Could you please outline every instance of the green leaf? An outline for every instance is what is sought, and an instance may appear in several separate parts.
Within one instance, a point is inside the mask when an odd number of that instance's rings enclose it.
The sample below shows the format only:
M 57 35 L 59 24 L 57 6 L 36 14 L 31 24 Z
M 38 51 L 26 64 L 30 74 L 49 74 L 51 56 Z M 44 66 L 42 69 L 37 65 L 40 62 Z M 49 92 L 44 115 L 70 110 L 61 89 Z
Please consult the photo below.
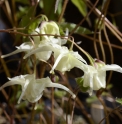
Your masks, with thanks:
M 22 101 L 14 107 L 16 107 L 16 109 L 22 109 L 28 106 L 28 101 Z
M 56 0 L 55 6 L 55 10 L 57 7 L 57 9 L 56 13 L 60 14 L 62 10 L 62 1 L 64 0 Z M 58 4 L 57 5 L 57 3 L 58 3 Z
M 34 106 L 34 110 L 37 112 L 35 113 L 39 113 L 43 111 L 44 109 L 44 104 L 45 106 L 44 102 L 40 102 L 42 103 L 36 103 L 35 108 Z M 33 109 L 32 107 L 31 109 Z
M 41 7 L 43 7 L 43 11 L 46 16 L 50 19 L 54 19 L 55 17 L 54 12 L 54 8 L 55 4 L 54 6 L 55 0 L 42 0 L 39 2 L 43 2 L 44 3 L 40 3 Z
M 120 103 L 121 105 L 122 103 L 122 98 L 116 98 L 116 102 Z
M 59 0 L 57 11 L 58 12 L 54 13 L 55 9 L 55 4 L 56 0 L 40 0 L 39 4 L 41 8 L 42 8 L 44 13 L 49 19 L 50 20 L 56 20 L 59 16 L 60 12 L 61 14 L 62 8 L 62 1 L 64 0 Z
M 108 90 L 109 90 L 114 86 L 112 84 L 108 84 L 106 88 Z
M 86 91 L 90 88 L 88 87 L 84 87 L 83 84 L 84 79 L 82 78 L 77 78 L 76 81 L 82 92 L 88 92 Z
M 86 28 L 79 26 L 75 31 L 74 33 L 79 34 L 93 34 L 93 32 Z M 67 30 L 65 29 L 68 28 L 70 32 L 71 31 L 76 27 L 76 24 L 70 23 L 64 23 L 66 22 L 62 23 L 61 22 L 60 26 L 63 30 Z
M 87 7 L 83 0 L 71 0 L 72 2 L 78 9 L 83 16 L 86 16 L 87 12 Z
M 66 95 L 66 92 L 64 91 L 59 90 L 55 90 L 54 95 L 57 97 L 61 98 Z
M 20 6 L 19 5 L 18 10 L 16 14 L 18 20 L 20 20 L 23 16 L 23 15 L 27 14 L 29 7 L 27 6 L 24 7 Z
M 19 27 L 23 28 L 22 27 L 24 28 L 27 27 L 31 20 L 32 20 L 33 16 L 35 13 L 34 12 L 35 6 L 33 6 L 29 8 L 27 14 L 23 16 L 19 24 Z
M 87 97 L 86 102 L 90 104 L 96 101 L 97 101 L 97 97 L 96 96 L 92 96 L 88 98 Z
M 19 28 L 23 28 L 23 30 L 19 30 L 19 32 L 26 33 L 28 33 L 28 27 L 30 24 L 34 16 L 35 12 L 35 7 L 37 6 L 33 6 L 29 8 L 26 14 L 26 15 L 23 16 L 19 24 Z M 23 35 L 17 35 L 16 37 L 16 41 L 18 41 L 22 36 Z M 23 38 L 24 38 L 25 37 L 23 37 Z
M 82 0 L 71 0 L 72 2 L 78 9 L 83 16 L 84 18 L 87 14 L 87 7 L 84 1 Z M 86 19 L 89 25 L 91 25 L 90 19 L 87 17 L 87 19 Z
M 42 21 L 44 19 L 40 18 L 35 18 L 37 19 L 33 19 L 30 24 L 28 28 L 28 33 L 30 33 L 34 31 Z

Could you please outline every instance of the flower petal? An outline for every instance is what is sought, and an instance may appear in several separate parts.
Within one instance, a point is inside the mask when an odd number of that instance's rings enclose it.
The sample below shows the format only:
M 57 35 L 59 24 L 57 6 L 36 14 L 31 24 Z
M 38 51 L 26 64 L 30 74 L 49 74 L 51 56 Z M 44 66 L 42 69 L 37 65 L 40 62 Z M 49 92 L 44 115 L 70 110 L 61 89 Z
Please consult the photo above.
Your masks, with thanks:
M 88 63 L 83 59 L 81 55 L 78 54 L 78 52 L 75 52 L 71 51 L 71 53 L 73 56 L 86 64 Z
M 28 79 L 25 83 L 25 84 L 22 89 L 22 92 L 19 98 L 18 102 L 19 104 L 24 95 L 26 91 L 26 89 L 29 84 L 29 80 Z
M 61 60 L 64 55 L 62 54 L 60 54 L 56 60 L 50 72 L 51 73 L 52 73 L 58 64 L 60 60 Z
M 36 56 L 38 60 L 41 60 L 44 61 L 42 60 L 47 61 L 49 59 L 52 53 L 52 51 L 43 51 L 45 52 L 40 52 L 36 53 Z
M 54 83 L 50 83 L 46 85 L 48 86 L 46 87 L 54 87 L 62 89 L 70 93 L 71 94 L 73 99 L 77 98 L 76 97 L 76 95 L 70 90 L 66 87 L 60 84 Z
M 52 21 L 48 22 L 44 21 L 44 23 L 43 21 L 40 27 L 40 33 L 43 34 L 48 34 L 57 35 L 55 34 L 59 35 L 59 29 L 58 25 L 54 22 Z M 48 40 L 54 37 L 55 36 L 50 36 L 44 35 L 46 36 L 42 36 L 43 41 L 44 39 Z
M 31 55 L 33 54 L 37 54 L 37 57 L 39 53 L 44 52 L 48 54 L 42 56 L 49 56 L 49 53 L 51 56 L 51 52 L 53 48 L 51 48 L 53 47 L 48 45 L 44 45 L 42 46 L 37 48 L 31 51 L 24 56 L 23 59 L 25 59 Z M 40 57 L 40 59 L 41 59 L 41 58 Z
M 112 65 L 106 65 L 101 68 L 101 70 L 107 71 L 111 70 L 116 71 L 122 73 L 122 68 L 119 66 L 115 64 L 110 64 Z
M 15 47 L 18 49 L 8 54 L 0 56 L 2 57 L 0 58 L 3 58 L 16 54 L 20 52 L 25 52 L 31 50 L 33 47 L 31 42 L 29 42 L 21 44 L 19 47 Z
M 16 50 L 8 54 L 0 56 L 2 57 L 0 58 L 3 58 L 16 54 L 20 52 L 23 52 L 25 50 L 19 49 Z

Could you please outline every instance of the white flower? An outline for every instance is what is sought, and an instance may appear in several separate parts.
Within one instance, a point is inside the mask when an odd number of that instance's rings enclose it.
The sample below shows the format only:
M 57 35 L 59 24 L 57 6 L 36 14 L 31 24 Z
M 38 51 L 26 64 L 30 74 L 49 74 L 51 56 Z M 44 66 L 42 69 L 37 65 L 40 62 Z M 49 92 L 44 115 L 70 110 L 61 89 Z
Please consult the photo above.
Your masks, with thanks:
M 2 57 L 0 58 L 3 58 L 16 54 L 20 52 L 27 52 L 33 49 L 34 46 L 33 46 L 31 42 L 27 42 L 22 44 L 18 47 L 15 47 L 18 49 L 8 54 L 0 56 Z
M 81 68 L 82 64 L 82 62 L 86 63 L 86 61 L 77 53 L 79 52 L 69 51 L 67 47 L 63 46 L 63 47 L 59 45 L 50 43 L 49 44 L 41 46 L 38 46 L 40 47 L 30 52 L 24 56 L 24 60 L 25 59 L 29 56 L 33 54 L 39 54 L 43 51 L 44 52 L 45 50 L 45 54 L 43 54 L 43 56 L 47 56 L 46 52 L 49 51 L 53 51 L 54 53 L 54 64 L 50 72 L 51 73 L 55 70 L 53 69 L 61 71 L 62 73 L 66 71 L 70 71 L 72 68 L 76 67 L 80 68 L 79 67 Z
M 68 50 L 68 48 L 64 46 L 57 49 L 54 49 L 54 56 L 55 62 L 50 72 L 51 72 L 51 73 L 55 70 L 53 69 L 61 71 L 62 73 L 66 71 L 70 71 L 72 68 L 81 66 L 83 61 L 85 63 L 87 62 L 77 53 L 79 52 L 76 52 Z
M 59 37 L 52 36 L 55 35 L 59 35 L 60 36 L 60 31 L 58 25 L 53 21 L 48 21 L 50 22 L 46 21 L 43 21 L 40 26 L 40 27 L 35 29 L 35 31 L 31 34 L 48 34 L 50 35 L 37 36 L 33 36 L 34 41 L 40 41 L 40 39 L 45 41 L 48 42 L 52 42 L 50 43 L 61 45 L 66 44 L 67 40 L 65 39 L 62 39 Z M 66 31 L 66 35 L 65 38 L 67 38 L 68 35 L 68 31 Z
M 39 47 L 27 53 L 23 58 L 25 59 L 30 56 L 30 55 L 35 54 L 38 60 L 48 60 L 50 58 L 52 51 L 54 52 L 55 51 L 59 48 L 62 47 L 56 44 L 50 43 L 46 43 L 44 44 L 39 45 Z M 45 59 L 46 58 L 48 59 Z
M 19 104 L 21 100 L 21 99 L 26 100 L 27 100 L 32 103 L 36 102 L 41 98 L 43 94 L 43 90 L 47 87 L 55 87 L 63 89 L 70 93 L 74 99 L 76 97 L 75 94 L 66 87 L 60 84 L 55 83 L 51 82 L 50 78 L 48 76 L 47 78 L 35 79 L 35 78 L 34 74 L 26 74 L 28 75 L 23 75 L 12 78 L 7 78 L 11 81 L 9 81 L 2 86 L 1 85 L 0 90 L 4 88 L 5 87 L 12 85 L 18 84 L 22 86 L 22 92 L 20 97 L 18 101 Z
M 53 36 L 43 35 L 45 36 L 33 36 L 33 43 L 31 42 L 27 42 L 22 44 L 18 47 L 15 47 L 18 49 L 13 52 L 5 55 L 0 56 L 2 57 L 0 58 L 4 58 L 21 52 L 26 52 L 27 54 L 24 58 L 28 58 L 26 56 L 31 55 L 30 52 L 34 53 L 36 55 L 37 59 L 46 61 L 50 58 L 52 51 L 48 50 L 47 49 L 42 51 L 42 49 L 40 52 L 36 53 L 34 51 L 39 48 L 42 48 L 46 46 L 49 47 L 50 45 L 52 46 L 65 44 L 66 42 L 67 41 L 58 37 L 56 38 Z M 53 21 L 49 22 L 45 22 L 47 21 L 43 22 L 42 23 L 40 27 L 41 28 L 36 28 L 34 32 L 31 34 L 45 34 L 60 35 L 59 29 L 58 25 L 54 22 Z
M 122 68 L 119 66 L 115 64 L 108 65 L 95 63 L 95 66 L 85 65 L 84 64 L 84 68 L 82 68 L 84 72 L 84 77 L 83 75 L 84 80 L 83 85 L 85 87 L 90 87 L 89 92 L 90 96 L 91 95 L 93 90 L 99 90 L 101 88 L 105 88 L 106 86 L 106 71 L 113 70 L 111 71 L 116 71 L 122 73 Z
M 0 56 L 2 57 L 0 58 L 4 58 L 15 54 L 22 52 L 25 52 L 26 54 L 23 58 L 27 57 L 25 56 L 27 55 L 31 52 L 38 48 L 39 46 L 46 46 L 47 45 L 43 40 L 41 43 L 41 45 L 39 45 L 36 41 L 33 45 L 31 42 L 27 42 L 22 44 L 18 47 L 15 47 L 18 49 L 8 54 Z M 35 53 L 35 55 L 37 58 L 37 59 L 46 61 L 50 58 L 52 51 L 47 50 L 46 52 L 45 50 L 37 53 Z

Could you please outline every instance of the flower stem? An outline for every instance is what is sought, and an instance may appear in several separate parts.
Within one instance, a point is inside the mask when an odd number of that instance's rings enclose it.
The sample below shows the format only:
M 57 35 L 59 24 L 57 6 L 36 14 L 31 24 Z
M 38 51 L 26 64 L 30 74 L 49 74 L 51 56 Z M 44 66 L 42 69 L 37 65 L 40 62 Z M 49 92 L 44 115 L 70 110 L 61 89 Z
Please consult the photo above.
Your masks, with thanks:
M 35 116 L 34 110 L 36 103 L 33 103 L 33 107 L 31 113 L 31 117 L 28 123 L 29 124 L 33 124 L 34 114 Z
M 51 88 L 51 103 L 52 101 L 51 106 L 51 113 L 52 111 L 51 118 L 52 124 L 54 124 L 54 88 Z
M 107 109 L 103 100 L 101 97 L 101 95 L 103 91 L 104 90 L 100 91 L 102 90 L 98 90 L 96 94 L 96 95 L 98 99 L 101 103 L 103 105 L 106 118 L 106 124 L 110 124 L 109 121 L 107 110 Z
M 61 13 L 59 17 L 58 23 L 59 22 L 60 23 L 62 19 L 64 13 L 68 2 L 68 0 L 65 0 L 63 6 Z

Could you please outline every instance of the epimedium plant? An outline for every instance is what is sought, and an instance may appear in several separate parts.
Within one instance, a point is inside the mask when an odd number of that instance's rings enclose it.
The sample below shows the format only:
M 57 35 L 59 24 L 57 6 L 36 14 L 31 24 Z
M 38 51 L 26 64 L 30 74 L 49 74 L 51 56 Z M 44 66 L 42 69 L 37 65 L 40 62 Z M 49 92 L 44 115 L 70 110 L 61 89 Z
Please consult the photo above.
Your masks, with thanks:
M 27 53 L 23 58 L 25 59 L 33 54 L 34 54 L 36 59 L 42 61 L 46 61 L 48 64 L 47 60 L 53 55 L 54 59 L 54 64 L 51 68 L 50 73 L 54 74 L 54 70 L 57 70 L 63 73 L 67 72 L 65 71 L 69 71 L 73 68 L 76 67 L 80 69 L 84 72 L 84 74 L 81 79 L 82 80 L 83 78 L 83 87 L 89 87 L 88 90 L 89 94 L 92 95 L 93 90 L 98 90 L 106 87 L 106 71 L 111 70 L 116 71 L 122 73 L 122 68 L 119 66 L 114 64 L 110 65 L 105 65 L 105 63 L 99 60 L 95 60 L 85 52 L 92 63 L 89 66 L 86 61 L 82 58 L 83 57 L 77 53 L 79 52 L 74 52 L 72 48 L 69 49 L 65 46 L 61 45 L 66 44 L 66 40 L 68 40 L 68 36 L 64 36 L 65 39 L 59 38 L 60 34 L 58 25 L 54 22 L 43 21 L 38 29 L 38 26 L 32 33 L 32 35 L 36 33 L 38 35 L 42 34 L 41 35 L 43 36 L 38 36 L 35 38 L 32 37 L 31 40 L 33 42 L 28 42 L 24 43 L 18 47 L 17 46 L 17 50 L 11 53 L 6 55 L 2 55 L 1 57 L 4 58 L 17 53 L 19 52 L 23 52 Z M 34 86 L 31 86 L 31 80 L 35 83 L 35 92 L 37 92 L 35 96 L 35 97 L 39 96 L 37 94 L 41 95 L 35 100 L 28 100 L 32 102 L 37 102 L 42 95 L 42 92 L 45 87 L 53 86 L 51 87 L 58 87 L 70 92 L 73 96 L 75 99 L 75 95 L 69 90 L 60 85 L 58 86 L 59 85 L 50 84 L 52 82 L 47 79 L 47 83 L 49 81 L 50 83 L 46 85 L 46 79 L 45 80 L 44 82 L 40 80 L 41 83 L 40 87 L 43 87 L 43 90 L 36 90 L 39 87 L 36 88 L 36 84 L 39 84 L 39 79 L 36 83 L 35 79 L 36 73 L 35 72 L 35 76 L 29 76 L 23 75 L 14 78 L 6 84 L 1 87 L 1 89 L 7 86 L 14 84 L 18 84 L 22 85 L 22 92 L 23 92 L 19 99 L 21 99 L 28 88 L 30 88 L 29 91 L 33 91 Z M 29 97 L 30 93 L 27 92 Z M 34 97 L 33 94 L 32 92 L 32 97 Z M 70 40 L 73 44 L 74 42 Z M 27 96 L 26 92 L 26 96 L 27 98 Z
M 11 53 L 6 55 L 2 55 L 1 58 L 4 58 L 17 53 L 21 52 L 25 52 L 26 55 L 23 58 L 25 59 L 33 54 L 34 54 L 36 59 L 42 61 L 46 61 L 48 64 L 47 60 L 53 55 L 54 59 L 54 64 L 51 68 L 50 73 L 55 73 L 54 70 L 57 70 L 63 73 L 67 72 L 65 71 L 69 71 L 73 68 L 76 67 L 80 69 L 84 72 L 84 74 L 81 78 L 82 82 L 83 80 L 83 85 L 81 85 L 85 88 L 87 87 L 89 94 L 92 95 L 93 90 L 98 90 L 106 87 L 106 71 L 111 70 L 116 71 L 122 73 L 122 68 L 119 66 L 114 64 L 110 65 L 105 65 L 105 63 L 99 60 L 94 59 L 86 53 L 88 57 L 92 63 L 89 66 L 87 63 L 78 52 L 74 52 L 72 48 L 69 49 L 65 46 L 61 45 L 65 44 L 68 39 L 68 35 L 61 38 L 58 25 L 55 22 L 51 21 L 43 21 L 40 26 L 35 29 L 32 33 L 31 42 L 26 42 L 20 45 L 15 51 Z M 9 78 L 10 81 L 3 85 L 0 89 L 10 85 L 18 84 L 22 85 L 22 95 L 20 96 L 19 103 L 21 99 L 23 96 L 25 100 L 26 99 L 31 102 L 37 102 L 42 95 L 42 91 L 47 87 L 58 87 L 63 89 L 67 91 L 75 98 L 75 94 L 74 94 L 69 90 L 65 87 L 61 85 L 52 83 L 51 85 L 51 80 L 49 80 L 49 78 L 35 80 L 36 73 L 34 73 L 32 77 L 32 75 L 22 75 L 18 77 L 18 76 L 11 79 Z M 75 41 L 70 40 L 73 45 Z M 43 89 L 42 90 L 38 89 L 39 87 Z M 32 35 L 37 35 L 37 37 Z M 30 95 L 30 91 L 31 93 L 33 95 Z M 33 98 L 27 98 L 29 97 L 27 96 L 31 97 Z
M 69 35 L 69 30 L 75 29 L 76 25 L 71 23 L 62 23 L 60 24 L 47 18 L 46 15 L 41 15 L 36 18 L 37 19 L 33 18 L 33 16 L 35 11 L 35 7 L 33 7 L 29 9 L 27 16 L 23 17 L 21 21 L 19 26 L 21 26 L 25 28 L 19 33 L 19 36 L 24 35 L 23 39 L 23 43 L 19 46 L 16 46 L 17 49 L 11 53 L 4 55 L 1 56 L 1 58 L 5 58 L 24 51 L 25 55 L 23 57 L 24 60 L 28 60 L 29 58 L 33 61 L 32 65 L 34 70 L 33 70 L 31 74 L 21 74 L 20 76 L 16 76 L 12 78 L 7 78 L 10 80 L 9 81 L 0 87 L 0 90 L 8 86 L 14 85 L 16 84 L 21 85 L 22 90 L 18 100 L 18 103 L 20 103 L 22 99 L 25 100 L 29 101 L 31 103 L 37 103 L 41 98 L 43 94 L 43 91 L 47 89 L 49 87 L 53 87 L 62 89 L 66 91 L 70 94 L 73 99 L 76 99 L 76 95 L 78 94 L 62 84 L 56 82 L 59 82 L 59 80 L 56 76 L 56 71 L 60 72 L 63 76 L 67 71 L 69 71 L 75 67 L 83 71 L 85 73 L 78 78 L 76 78 L 76 81 L 81 91 L 90 93 L 88 95 L 92 95 L 93 91 L 97 91 L 97 96 L 99 97 L 100 96 L 102 92 L 101 91 L 106 88 L 106 71 L 114 71 L 122 73 L 122 69 L 119 65 L 113 64 L 109 65 L 105 64 L 102 60 L 92 58 L 92 56 L 80 47 L 78 46 L 73 37 Z M 46 63 L 47 66 L 48 64 L 48 71 L 50 74 L 50 78 L 49 76 L 45 78 L 46 77 L 37 78 L 37 68 L 38 64 L 40 61 Z M 75 46 L 84 54 L 85 54 L 89 61 L 89 62 L 82 57 L 78 52 L 73 50 L 73 46 Z M 85 30 L 85 34 L 93 33 L 86 29 L 79 26 L 75 31 L 78 33 Z M 86 5 L 85 8 L 85 12 L 82 11 L 84 10 L 79 9 L 81 13 L 85 16 L 86 16 Z M 71 0 L 78 8 L 80 7 L 78 3 L 77 2 L 79 1 L 75 1 Z M 58 5 L 58 1 L 57 1 L 56 5 L 57 7 Z M 41 4 L 40 2 L 40 6 L 45 6 Z M 48 1 L 45 1 L 44 4 L 46 3 Z M 58 9 L 56 6 L 55 10 L 56 12 L 56 8 Z M 70 44 L 69 48 L 67 46 Z M 58 12 L 60 11 L 62 10 L 58 10 Z M 64 95 L 66 95 L 65 92 Z M 82 1 L 81 4 L 83 3 Z M 53 19 L 53 14 L 52 17 Z M 88 17 L 87 20 L 88 22 Z M 29 38 L 24 38 L 27 37 Z M 54 79 L 56 78 L 57 80 Z

